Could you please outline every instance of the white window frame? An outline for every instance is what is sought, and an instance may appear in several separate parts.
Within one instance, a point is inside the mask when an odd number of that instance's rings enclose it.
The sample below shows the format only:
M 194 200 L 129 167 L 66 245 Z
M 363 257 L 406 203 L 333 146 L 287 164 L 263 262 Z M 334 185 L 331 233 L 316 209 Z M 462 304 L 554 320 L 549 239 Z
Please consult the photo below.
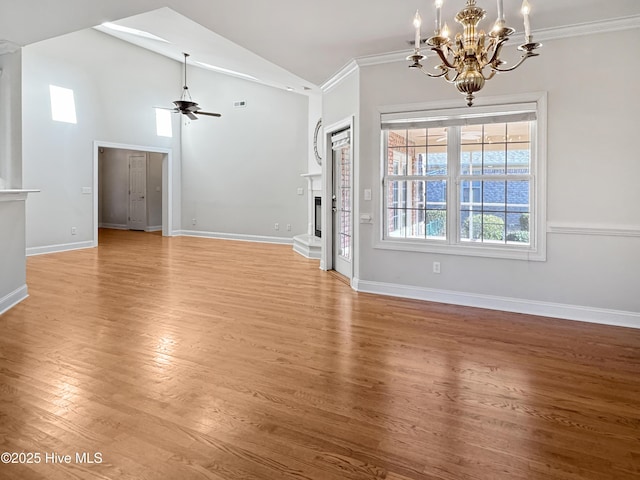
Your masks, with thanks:
M 382 108 L 378 113 L 380 129 L 380 156 L 379 235 L 374 247 L 380 249 L 522 260 L 535 261 L 546 261 L 546 151 L 547 109 L 545 93 L 504 97 L 486 98 L 479 106 L 460 108 L 459 103 L 453 104 L 438 103 Z M 530 216 L 530 243 L 526 245 L 461 241 L 459 224 L 460 206 L 459 158 L 449 159 L 447 175 L 447 240 L 432 239 L 392 238 L 386 237 L 386 162 L 385 129 L 381 126 L 390 122 L 399 129 L 406 128 L 423 120 L 442 119 L 443 124 L 450 119 L 489 117 L 504 115 L 513 115 L 516 111 L 535 111 L 536 119 L 532 133 L 531 144 L 532 156 L 530 168 L 530 203 L 532 212 Z M 450 137 L 449 143 L 458 143 L 459 139 Z M 501 180 L 512 180 L 511 176 L 504 176 Z M 424 180 L 429 180 L 429 176 L 425 176 Z

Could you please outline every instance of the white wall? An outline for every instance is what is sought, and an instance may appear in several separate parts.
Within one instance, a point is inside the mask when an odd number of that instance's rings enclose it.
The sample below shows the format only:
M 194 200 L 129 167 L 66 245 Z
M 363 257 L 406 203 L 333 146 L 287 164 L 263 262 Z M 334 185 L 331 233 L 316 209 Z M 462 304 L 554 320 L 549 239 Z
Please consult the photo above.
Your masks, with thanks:
M 383 250 L 373 247 L 381 232 L 380 157 L 379 107 L 404 104 L 409 111 L 412 104 L 453 99 L 464 105 L 464 99 L 451 84 L 410 71 L 404 63 L 385 64 L 360 68 L 360 108 L 358 145 L 359 149 L 359 197 L 365 188 L 373 189 L 373 202 L 362 202 L 356 213 L 374 213 L 374 225 L 360 225 L 358 280 L 365 290 L 379 288 L 396 294 L 426 298 L 439 292 L 452 292 L 472 303 L 478 298 L 483 305 L 491 305 L 493 297 L 515 300 L 513 309 L 523 311 L 531 304 L 534 311 L 543 303 L 585 307 L 585 316 L 593 309 L 633 312 L 640 313 L 640 267 L 640 189 L 637 184 L 640 172 L 637 150 L 637 115 L 640 110 L 640 98 L 634 94 L 640 69 L 623 50 L 611 50 L 610 44 L 640 45 L 640 29 L 546 42 L 540 56 L 529 60 L 517 71 L 500 75 L 489 82 L 479 96 L 495 96 L 535 92 L 548 92 L 548 220 L 552 233 L 547 234 L 547 262 L 531 262 Z M 324 118 L 338 118 L 346 113 L 340 101 L 329 98 L 323 105 Z M 616 65 L 615 69 L 596 67 L 585 59 L 606 59 L 606 65 Z M 441 261 L 442 274 L 432 274 L 432 261 Z M 503 307 L 509 302 L 496 302 Z
M 299 175 L 308 172 L 308 100 L 306 96 L 191 67 L 188 78 L 192 98 L 206 111 L 221 112 L 222 118 L 202 117 L 194 121 L 184 118 L 182 127 L 183 229 L 190 232 L 215 233 L 243 236 L 288 238 L 307 229 L 307 211 L 306 194 L 298 195 L 297 189 L 302 188 L 306 193 L 307 181 Z M 233 101 L 246 101 L 246 108 L 233 109 Z M 275 231 L 274 223 L 279 223 L 280 229 Z M 288 223 L 292 226 L 290 232 L 285 228 Z
M 22 114 L 21 110 L 22 70 L 22 58 L 21 51 L 0 55 L 0 104 L 0 189 L 21 188 L 22 184 Z
M 318 164 L 315 158 L 314 147 L 314 138 L 315 128 L 318 120 L 322 119 L 322 104 L 323 100 L 322 95 L 318 94 L 309 95 L 308 120 L 308 167 L 306 173 L 315 174 L 321 174 L 321 165 Z M 323 158 L 325 156 L 321 146 L 318 144 L 319 152 Z M 313 221 L 313 219 L 309 219 L 309 221 Z
M 173 149 L 173 218 L 177 229 L 180 221 L 180 154 L 179 121 L 176 114 L 173 138 L 157 137 L 154 106 L 169 105 L 181 92 L 181 67 L 179 63 L 93 30 L 85 30 L 28 46 L 23 49 L 23 168 L 24 184 L 43 191 L 28 202 L 27 210 L 27 246 L 32 248 L 81 243 L 93 240 L 93 195 L 82 195 L 81 188 L 93 186 L 93 141 L 121 144 Z M 74 89 L 78 124 L 69 124 L 51 121 L 49 84 Z M 71 226 L 77 227 L 77 235 L 71 235 Z

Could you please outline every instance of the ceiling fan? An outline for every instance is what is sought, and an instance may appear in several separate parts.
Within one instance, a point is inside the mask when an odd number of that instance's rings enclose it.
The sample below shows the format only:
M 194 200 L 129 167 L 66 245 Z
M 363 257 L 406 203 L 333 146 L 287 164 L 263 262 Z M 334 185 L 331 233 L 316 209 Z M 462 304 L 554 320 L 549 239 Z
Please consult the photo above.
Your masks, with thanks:
M 182 95 L 180 99 L 173 102 L 175 106 L 175 108 L 171 110 L 176 113 L 180 113 L 193 120 L 198 119 L 198 115 L 203 115 L 217 117 L 221 117 L 221 113 L 215 113 L 202 111 L 198 104 L 192 100 L 187 84 L 187 59 L 190 55 L 186 53 L 183 53 L 184 57 L 184 83 Z

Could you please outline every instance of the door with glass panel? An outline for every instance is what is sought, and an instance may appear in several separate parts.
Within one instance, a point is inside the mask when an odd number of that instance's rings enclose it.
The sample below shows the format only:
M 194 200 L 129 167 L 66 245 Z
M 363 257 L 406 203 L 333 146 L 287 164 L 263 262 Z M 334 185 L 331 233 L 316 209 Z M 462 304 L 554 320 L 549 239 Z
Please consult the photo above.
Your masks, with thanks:
M 352 161 L 350 136 L 350 128 L 332 134 L 332 159 L 333 181 L 332 203 L 333 221 L 333 269 L 350 279 L 352 275 L 353 242 L 352 229 Z

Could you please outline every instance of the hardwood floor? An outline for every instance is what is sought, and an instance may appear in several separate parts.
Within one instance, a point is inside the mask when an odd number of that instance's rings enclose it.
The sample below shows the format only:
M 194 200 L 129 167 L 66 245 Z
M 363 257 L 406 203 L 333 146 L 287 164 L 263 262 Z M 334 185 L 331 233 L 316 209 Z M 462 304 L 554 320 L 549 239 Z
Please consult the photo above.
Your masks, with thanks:
M 291 247 L 193 238 L 169 238 L 135 232 L 100 231 L 100 248 L 28 258 L 29 299 L 0 317 L 0 452 L 39 453 L 40 463 L 0 464 L 0 479 L 76 479 L 353 480 L 640 479 L 640 331 L 355 293 L 338 279 L 318 269 L 318 264 L 295 254 Z

